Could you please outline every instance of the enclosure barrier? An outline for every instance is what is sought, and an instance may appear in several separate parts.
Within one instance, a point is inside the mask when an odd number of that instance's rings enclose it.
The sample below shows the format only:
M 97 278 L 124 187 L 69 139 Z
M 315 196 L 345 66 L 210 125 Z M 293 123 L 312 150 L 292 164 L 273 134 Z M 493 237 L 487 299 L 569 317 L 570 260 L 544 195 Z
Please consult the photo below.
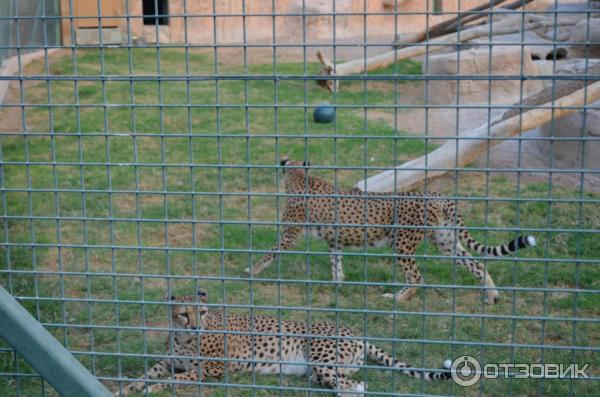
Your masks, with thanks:
M 42 377 L 48 381 L 54 388 L 64 396 L 77 396 L 106 397 L 111 395 L 107 389 L 78 361 L 32 316 L 0 285 L 0 337 L 4 340 L 30 363 Z
M 444 380 L 425 381 L 369 360 L 348 363 L 336 349 L 334 371 L 357 370 L 351 378 L 366 396 L 469 395 L 595 395 L 600 385 L 600 156 L 600 15 L 597 1 L 483 0 L 404 1 L 291 0 L 263 1 L 227 0 L 7 0 L 0 7 L 0 247 L 0 396 L 95 396 L 124 393 L 134 381 L 146 385 L 140 396 L 164 385 L 163 396 L 330 396 L 336 392 L 320 383 L 312 358 L 304 375 L 240 373 L 230 369 L 239 364 L 301 372 L 302 355 L 265 359 L 259 348 L 278 349 L 285 339 L 306 334 L 253 327 L 258 315 L 306 324 L 311 344 L 330 339 L 338 346 L 367 341 L 411 366 L 414 376 L 432 371 Z M 417 206 L 375 221 L 349 216 L 348 200 L 357 200 L 372 210 L 364 192 L 387 192 L 396 203 L 411 200 L 409 189 L 425 194 L 424 203 L 446 200 L 445 209 L 457 208 L 471 236 L 491 247 L 528 235 L 507 246 L 520 249 L 502 258 L 471 249 L 472 259 L 481 262 L 494 283 L 472 277 L 454 232 L 447 245 L 435 246 L 435 237 L 461 229 L 455 212 L 449 225 L 403 223 L 406 218 L 430 220 L 429 206 L 420 214 Z M 363 230 L 367 222 L 375 235 L 380 229 L 410 235 L 404 244 L 427 235 L 417 250 L 394 251 L 383 240 L 334 251 L 308 229 L 319 229 L 337 239 L 348 230 Z M 219 359 L 225 373 L 210 372 L 203 381 L 182 376 L 175 364 L 202 369 L 208 358 L 202 342 L 221 334 L 229 356 Z M 335 203 L 330 223 L 309 215 L 286 219 L 286 202 L 308 198 Z M 301 169 L 334 187 L 309 194 L 285 189 L 286 177 Z M 250 329 L 202 329 L 205 309 L 229 316 L 248 315 Z M 300 227 L 297 244 L 282 251 L 260 274 L 246 275 L 283 240 L 282 231 Z M 404 271 L 416 262 L 423 278 L 415 295 L 404 302 L 389 298 L 411 284 Z M 479 365 L 486 374 L 474 370 L 471 385 L 456 378 L 458 365 Z M 336 330 L 326 337 L 308 327 L 325 320 Z M 235 343 L 246 336 L 251 358 L 235 354 Z M 184 317 L 178 310 L 181 296 L 197 311 Z M 159 380 L 150 369 L 160 361 L 166 369 Z M 341 259 L 345 279 L 332 280 Z M 188 349 L 173 351 L 184 340 Z

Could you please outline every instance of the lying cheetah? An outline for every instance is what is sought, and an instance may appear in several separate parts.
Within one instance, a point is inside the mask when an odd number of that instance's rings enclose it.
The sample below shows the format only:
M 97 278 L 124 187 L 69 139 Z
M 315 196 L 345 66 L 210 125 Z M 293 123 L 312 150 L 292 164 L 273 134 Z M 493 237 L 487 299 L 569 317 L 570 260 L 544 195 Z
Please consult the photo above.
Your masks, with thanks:
M 326 387 L 338 389 L 338 396 L 361 396 L 365 389 L 364 382 L 358 382 L 349 378 L 363 365 L 365 354 L 379 365 L 396 368 L 406 375 L 427 380 L 447 379 L 451 377 L 448 371 L 431 372 L 415 371 L 408 364 L 398 361 L 386 352 L 367 342 L 360 340 L 347 328 L 324 322 L 311 324 L 309 329 L 306 323 L 287 321 L 272 317 L 257 315 L 225 314 L 220 311 L 209 310 L 199 302 L 207 303 L 207 292 L 200 288 L 196 296 L 171 297 L 173 327 L 182 329 L 174 334 L 172 340 L 166 340 L 170 355 L 186 357 L 161 360 L 145 374 L 150 379 L 166 378 L 170 381 L 202 382 L 207 377 L 223 377 L 226 371 L 253 371 L 264 374 L 304 375 L 309 369 L 314 380 Z M 144 382 L 135 382 L 115 392 L 115 396 L 123 395 L 144 390 Z M 146 388 L 149 393 L 169 388 L 168 383 L 153 383 Z M 226 323 L 227 339 L 223 333 L 205 333 L 201 331 L 222 331 Z M 450 369 L 450 359 L 443 362 L 446 369 Z M 195 360 L 189 357 L 202 357 Z M 221 361 L 224 357 L 230 361 Z M 330 335 L 331 339 L 323 338 Z M 183 329 L 197 331 L 190 332 Z
M 282 218 L 284 224 L 279 243 L 255 265 L 245 270 L 248 274 L 257 275 L 273 261 L 278 251 L 291 249 L 295 244 L 303 228 L 300 224 L 308 224 L 310 234 L 326 241 L 329 246 L 333 279 L 341 282 L 344 277 L 340 252 L 343 247 L 391 246 L 398 256 L 397 260 L 404 271 L 407 285 L 394 295 L 386 293 L 385 297 L 395 297 L 399 302 L 407 300 L 415 294 L 417 288 L 410 286 L 422 283 L 422 279 L 413 256 L 418 245 L 427 234 L 444 255 L 455 255 L 459 264 L 464 266 L 486 286 L 486 303 L 493 304 L 497 301 L 499 294 L 491 277 L 481 263 L 473 259 L 463 246 L 461 240 L 470 249 L 481 255 L 502 256 L 515 252 L 519 248 L 534 246 L 536 242 L 534 236 L 522 236 L 506 244 L 493 247 L 484 246 L 471 237 L 456 209 L 453 201 L 442 199 L 436 194 L 427 195 L 411 192 L 397 194 L 385 193 L 363 193 L 357 189 L 349 191 L 336 190 L 332 185 L 316 177 L 309 176 L 304 163 L 284 159 L 280 164 L 285 167 L 285 187 L 288 197 Z

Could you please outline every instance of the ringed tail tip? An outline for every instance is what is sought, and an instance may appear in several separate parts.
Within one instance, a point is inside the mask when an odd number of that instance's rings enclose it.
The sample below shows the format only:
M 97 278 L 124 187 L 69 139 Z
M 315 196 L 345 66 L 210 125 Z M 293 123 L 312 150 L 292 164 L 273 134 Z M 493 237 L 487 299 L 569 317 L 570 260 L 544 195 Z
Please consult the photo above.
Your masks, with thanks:
M 448 359 L 446 359 L 443 364 L 443 367 L 446 369 L 451 369 L 452 364 L 452 360 Z

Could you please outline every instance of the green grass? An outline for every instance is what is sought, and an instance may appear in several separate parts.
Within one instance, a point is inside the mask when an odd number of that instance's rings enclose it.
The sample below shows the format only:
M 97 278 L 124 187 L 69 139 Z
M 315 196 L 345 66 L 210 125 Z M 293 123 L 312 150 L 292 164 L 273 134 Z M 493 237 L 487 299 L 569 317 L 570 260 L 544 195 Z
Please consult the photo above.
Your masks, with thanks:
M 260 283 L 237 279 L 248 264 L 250 254 L 234 250 L 269 249 L 275 241 L 277 227 L 266 225 L 223 224 L 218 221 L 275 222 L 283 202 L 272 196 L 248 196 L 252 193 L 275 193 L 278 177 L 274 169 L 219 168 L 215 165 L 274 165 L 279 157 L 308 158 L 315 165 L 389 167 L 425 153 L 425 142 L 375 120 L 365 119 L 363 109 L 338 108 L 336 124 L 322 125 L 311 122 L 312 106 L 334 98 L 311 82 L 295 80 L 224 80 L 220 82 L 192 80 L 188 87 L 183 81 L 109 81 L 81 80 L 76 85 L 69 79 L 24 85 L 25 103 L 53 105 L 49 107 L 27 107 L 24 115 L 29 131 L 66 133 L 58 136 L 2 136 L 1 153 L 4 162 L 38 162 L 3 166 L 6 215 L 24 217 L 3 222 L 5 242 L 17 244 L 2 248 L 0 281 L 73 352 L 163 354 L 165 334 L 151 329 L 168 325 L 167 310 L 160 303 L 167 292 L 190 293 L 201 277 L 226 277 L 234 280 L 199 280 L 215 303 L 268 305 L 281 306 L 282 318 L 307 320 L 307 311 L 294 308 L 310 308 L 310 320 L 335 320 L 369 337 L 408 340 L 379 344 L 414 366 L 438 367 L 445 358 L 469 353 L 490 362 L 539 362 L 541 349 L 509 345 L 599 346 L 600 332 L 596 323 L 561 320 L 565 318 L 598 319 L 598 295 L 584 291 L 600 289 L 600 268 L 595 264 L 578 264 L 575 259 L 598 259 L 599 206 L 595 203 L 571 201 L 549 203 L 547 199 L 599 199 L 595 196 L 541 183 L 516 185 L 507 178 L 492 175 L 486 187 L 485 175 L 474 172 L 459 177 L 457 194 L 482 199 L 459 203 L 466 223 L 471 226 L 546 228 L 553 229 L 538 235 L 539 246 L 510 259 L 487 262 L 497 286 L 525 288 L 579 288 L 582 292 L 505 291 L 495 307 L 483 306 L 481 291 L 474 289 L 422 289 L 413 300 L 400 306 L 379 296 L 396 288 L 296 283 L 288 280 L 331 280 L 327 255 L 284 255 L 261 275 L 274 281 Z M 371 392 L 473 395 L 477 394 L 552 395 L 592 395 L 596 382 L 574 381 L 506 380 L 486 381 L 466 390 L 449 382 L 428 384 L 383 370 L 367 370 L 363 375 Z M 348 282 L 404 282 L 389 257 L 345 256 L 344 267 Z M 339 105 L 384 106 L 395 103 L 393 84 L 370 85 L 366 97 L 363 82 L 345 82 L 336 100 Z M 90 354 L 77 356 L 100 377 L 139 376 L 145 364 L 140 358 Z M 428 284 L 477 285 L 472 275 L 447 260 L 420 259 L 420 268 Z M 51 74 L 95 77 L 101 70 L 98 50 L 76 50 L 76 64 L 66 55 L 51 57 Z M 0 395 L 42 395 L 39 378 L 0 377 Z M 594 352 L 547 349 L 543 361 L 591 363 L 592 373 L 598 376 L 599 356 Z M 155 50 L 133 50 L 130 64 L 134 74 L 151 76 L 158 75 Z M 184 51 L 163 48 L 159 72 L 164 76 L 186 74 Z M 104 50 L 104 74 L 128 75 L 130 59 L 125 49 Z M 190 51 L 190 75 L 213 75 L 214 61 L 210 53 Z M 313 171 L 318 175 L 348 188 L 365 175 L 362 171 Z M 18 370 L 10 352 L 0 351 L 0 373 L 31 372 L 25 361 L 18 359 Z M 515 232 L 473 232 L 481 240 L 491 244 L 507 241 Z M 278 63 L 275 72 L 281 75 L 303 74 L 302 63 Z M 503 344 L 483 347 L 413 342 L 419 339 Z M 275 70 L 268 59 L 262 64 L 248 66 L 248 75 L 270 76 Z M 324 243 L 303 238 L 296 249 L 326 252 Z M 396 66 L 398 73 L 419 73 L 419 63 L 405 61 Z M 231 76 L 244 73 L 242 68 L 221 62 L 218 73 Z M 306 378 L 283 377 L 281 385 L 305 388 Z M 258 376 L 258 385 L 279 386 L 277 376 Z M 252 375 L 230 375 L 232 384 L 252 384 Z M 334 308 L 372 310 L 368 314 L 325 311 Z M 146 331 L 92 327 L 114 325 L 150 328 Z M 248 389 L 231 387 L 228 395 L 252 395 Z M 224 387 L 206 387 L 214 397 L 226 395 Z M 417 253 L 439 255 L 428 243 Z M 506 200 L 517 196 L 541 201 L 521 203 Z M 34 63 L 27 72 L 41 74 L 43 65 Z M 258 397 L 279 394 L 270 390 L 257 390 Z M 482 314 L 500 317 L 483 319 L 463 315 Z M 308 74 L 315 74 L 320 67 L 308 63 Z M 396 317 L 376 312 L 398 310 Z M 453 183 L 442 192 L 454 195 Z M 525 316 L 554 317 L 558 319 L 529 319 Z M 388 255 L 386 249 L 368 251 Z M 29 193 L 15 190 L 30 188 L 37 189 Z M 285 391 L 284 396 L 306 395 Z

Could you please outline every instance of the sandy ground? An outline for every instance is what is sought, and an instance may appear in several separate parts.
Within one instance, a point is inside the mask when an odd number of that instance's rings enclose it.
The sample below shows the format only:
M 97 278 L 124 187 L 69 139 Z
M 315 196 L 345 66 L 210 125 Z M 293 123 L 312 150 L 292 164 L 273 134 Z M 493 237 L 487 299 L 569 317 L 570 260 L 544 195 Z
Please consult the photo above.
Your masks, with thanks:
M 521 182 L 542 182 L 551 183 L 572 189 L 582 189 L 587 192 L 600 193 L 600 175 L 596 174 L 568 173 L 551 173 L 545 170 L 552 168 L 559 169 L 564 167 L 560 162 L 551 163 L 551 159 L 541 153 L 537 142 L 526 139 L 540 136 L 538 128 L 521 134 L 521 139 L 508 140 L 490 148 L 489 155 L 485 153 L 472 165 L 478 168 L 491 168 L 496 176 L 501 175 L 516 183 L 519 177 Z M 452 137 L 461 132 L 478 127 L 497 115 L 502 113 L 503 109 L 493 109 L 490 113 L 487 109 L 449 108 L 416 108 L 400 110 L 395 115 L 376 110 L 368 110 L 368 117 L 388 124 L 412 135 L 420 135 L 434 137 Z M 413 83 L 402 86 L 402 96 L 411 99 L 405 104 L 414 105 L 424 105 L 424 88 L 422 83 Z M 449 177 L 445 177 L 434 184 L 443 184 L 447 182 Z M 446 140 L 438 139 L 436 143 L 441 144 Z

